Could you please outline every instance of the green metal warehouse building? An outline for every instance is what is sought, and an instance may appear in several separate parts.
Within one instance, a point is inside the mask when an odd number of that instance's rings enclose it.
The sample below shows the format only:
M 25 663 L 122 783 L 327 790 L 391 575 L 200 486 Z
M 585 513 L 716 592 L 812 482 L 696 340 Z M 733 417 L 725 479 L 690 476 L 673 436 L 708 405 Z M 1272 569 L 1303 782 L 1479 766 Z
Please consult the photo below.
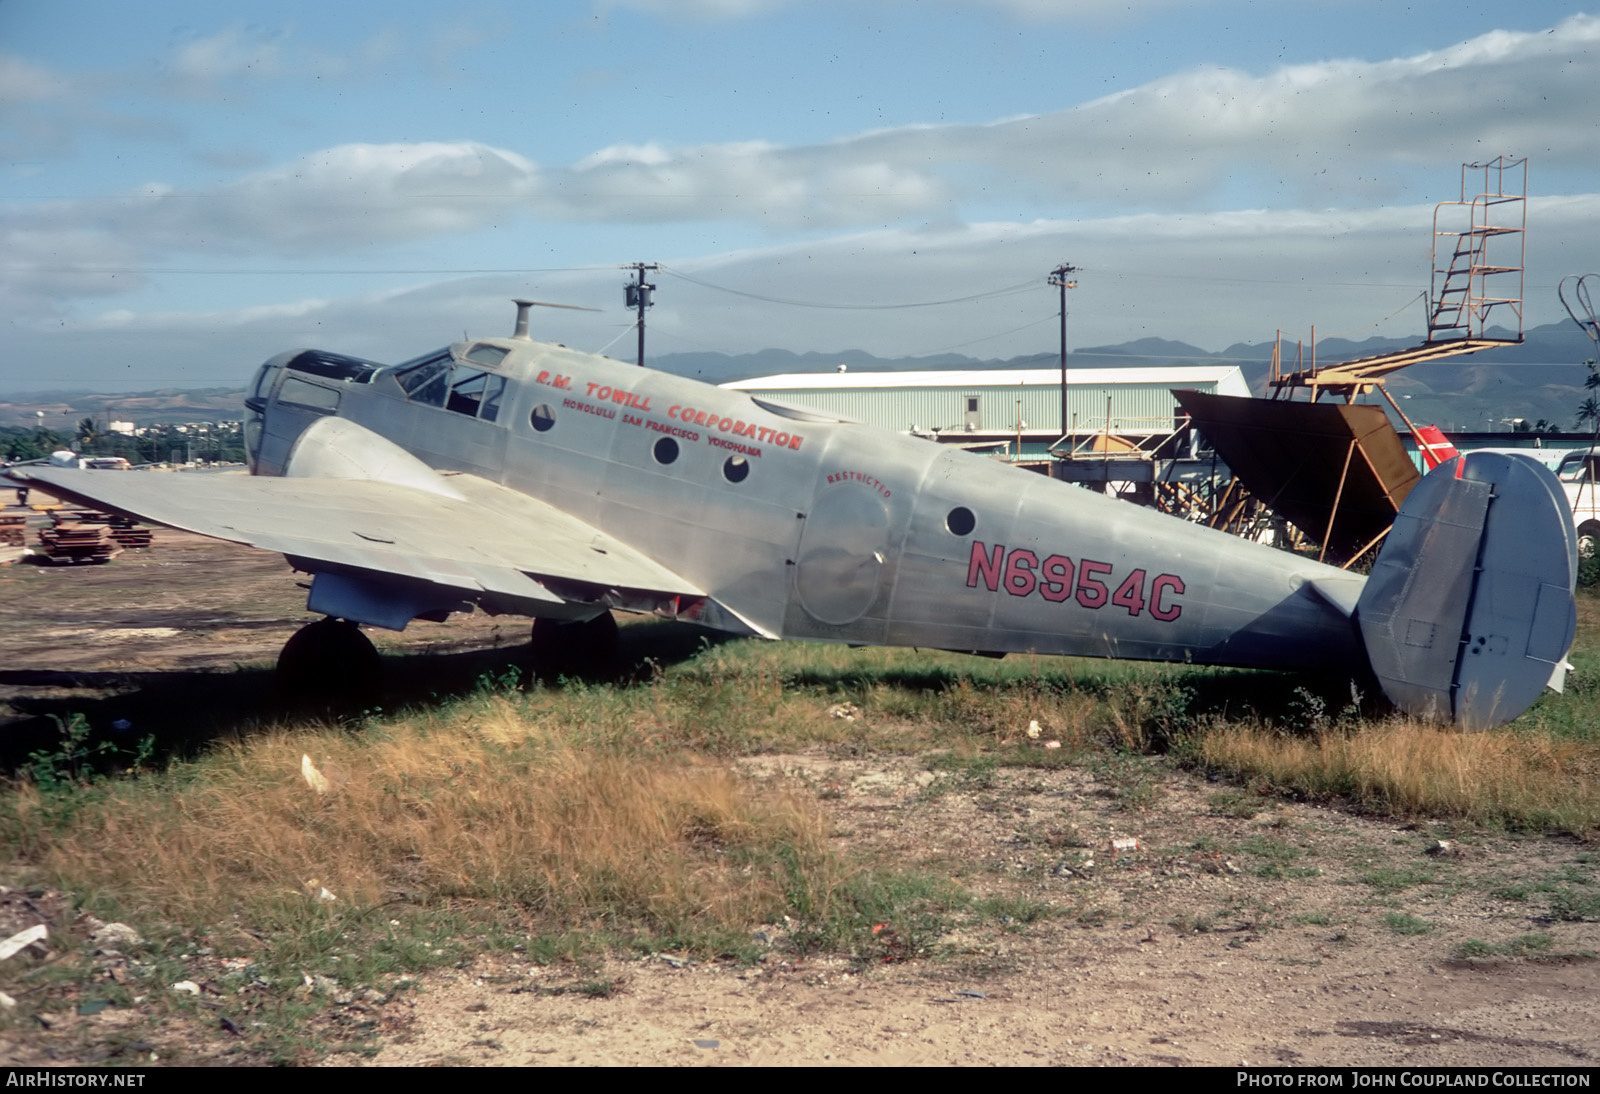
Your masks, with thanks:
M 851 372 L 841 367 L 837 372 L 767 376 L 729 383 L 723 387 L 814 409 L 826 414 L 974 448 L 1007 448 L 1012 457 L 1037 458 L 1066 433 L 1080 445 L 1105 432 L 1145 445 L 1174 432 L 1176 403 L 1171 393 L 1176 388 L 1243 397 L 1251 394 L 1238 366 L 1087 368 L 1068 370 L 1067 420 L 1063 429 L 1061 371 L 1056 368 L 893 372 Z

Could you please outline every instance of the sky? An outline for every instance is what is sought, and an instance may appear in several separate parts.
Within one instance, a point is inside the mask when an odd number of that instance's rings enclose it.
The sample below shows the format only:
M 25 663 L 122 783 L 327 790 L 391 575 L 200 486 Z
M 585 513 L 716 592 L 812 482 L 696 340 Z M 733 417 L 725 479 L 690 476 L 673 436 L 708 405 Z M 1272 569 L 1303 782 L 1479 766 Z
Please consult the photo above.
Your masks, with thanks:
M 622 292 L 633 262 L 658 264 L 646 335 L 649 354 L 760 349 L 1006 358 L 1057 349 L 1059 294 L 1047 281 L 1057 265 L 1077 266 L 1067 298 L 1068 345 L 1079 348 L 1160 336 L 1214 351 L 1274 337 L 1423 337 L 1437 204 L 1463 197 L 1463 163 L 1526 158 L 1494 183 L 1526 196 L 1525 324 L 1563 320 L 1556 283 L 1600 266 L 1600 16 L 1557 0 L 1498 3 L 1383 0 L 464 0 L 454 3 L 273 0 L 0 0 L 0 392 L 240 385 L 266 356 L 304 345 L 397 362 L 462 336 L 510 333 L 515 296 L 600 310 L 539 310 L 534 335 L 631 360 L 635 340 Z M 1469 199 L 1486 175 L 1465 171 Z

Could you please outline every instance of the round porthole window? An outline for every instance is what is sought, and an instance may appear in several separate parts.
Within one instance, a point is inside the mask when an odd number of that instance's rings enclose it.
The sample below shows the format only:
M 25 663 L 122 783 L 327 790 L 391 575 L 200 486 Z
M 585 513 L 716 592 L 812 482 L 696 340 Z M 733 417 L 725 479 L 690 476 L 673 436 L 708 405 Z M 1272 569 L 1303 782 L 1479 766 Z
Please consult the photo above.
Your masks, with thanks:
M 975 515 L 971 510 L 963 506 L 958 506 L 949 511 L 946 520 L 946 527 L 952 533 L 958 536 L 966 536 L 974 530 L 976 523 Z
M 554 408 L 547 404 L 541 404 L 533 409 L 530 415 L 530 423 L 537 432 L 545 432 L 552 428 L 555 422 Z
M 729 457 L 724 463 L 722 471 L 726 480 L 732 483 L 739 483 L 746 479 L 750 471 L 750 465 L 744 456 L 735 455 Z
M 653 447 L 653 454 L 656 461 L 662 464 L 671 464 L 678 458 L 680 449 L 676 440 L 670 437 L 663 437 L 658 439 Z

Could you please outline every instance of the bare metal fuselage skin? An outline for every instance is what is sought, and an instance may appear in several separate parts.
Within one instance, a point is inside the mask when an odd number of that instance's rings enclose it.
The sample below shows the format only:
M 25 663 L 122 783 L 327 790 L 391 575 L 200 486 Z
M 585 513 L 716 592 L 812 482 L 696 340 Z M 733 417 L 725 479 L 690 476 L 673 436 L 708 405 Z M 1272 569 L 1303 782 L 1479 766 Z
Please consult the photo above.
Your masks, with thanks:
M 492 413 L 479 385 L 470 399 L 430 403 L 406 392 L 397 366 L 354 379 L 297 373 L 288 353 L 262 367 L 251 404 L 255 473 L 294 476 L 321 418 L 340 417 L 389 440 L 438 472 L 471 474 L 540 500 L 633 547 L 705 595 L 672 602 L 680 614 L 731 630 L 773 637 L 993 652 L 1032 652 L 1229 665 L 1357 669 L 1365 660 L 1351 612 L 1364 582 L 1359 577 L 930 442 L 754 400 L 748 395 L 527 339 L 476 339 L 450 347 L 459 376 L 482 371 L 494 393 Z M 611 606 L 638 606 L 623 597 L 574 605 L 519 603 L 484 595 L 477 603 L 490 610 L 580 619 Z M 381 600 L 384 576 L 344 572 L 344 580 L 366 581 Z

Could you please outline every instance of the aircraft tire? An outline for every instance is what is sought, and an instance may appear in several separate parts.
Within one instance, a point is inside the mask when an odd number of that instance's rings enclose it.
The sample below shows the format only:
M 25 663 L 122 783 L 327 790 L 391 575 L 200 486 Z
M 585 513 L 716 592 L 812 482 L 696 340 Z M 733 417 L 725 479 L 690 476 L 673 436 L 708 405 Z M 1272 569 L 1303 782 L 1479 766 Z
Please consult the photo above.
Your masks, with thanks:
M 615 663 L 618 645 L 618 626 L 612 613 L 605 612 L 593 619 L 583 622 L 571 623 L 548 619 L 535 619 L 532 628 L 531 668 L 534 676 L 547 681 L 553 681 L 562 676 L 576 676 L 609 670 Z
M 360 695 L 375 688 L 381 676 L 381 662 L 372 642 L 355 622 L 330 617 L 305 625 L 291 637 L 280 652 L 276 669 L 277 685 L 282 692 L 296 697 L 325 698 Z
M 1597 545 L 1600 545 L 1600 523 L 1593 521 L 1586 521 L 1578 530 L 1579 556 L 1580 561 L 1595 558 Z

